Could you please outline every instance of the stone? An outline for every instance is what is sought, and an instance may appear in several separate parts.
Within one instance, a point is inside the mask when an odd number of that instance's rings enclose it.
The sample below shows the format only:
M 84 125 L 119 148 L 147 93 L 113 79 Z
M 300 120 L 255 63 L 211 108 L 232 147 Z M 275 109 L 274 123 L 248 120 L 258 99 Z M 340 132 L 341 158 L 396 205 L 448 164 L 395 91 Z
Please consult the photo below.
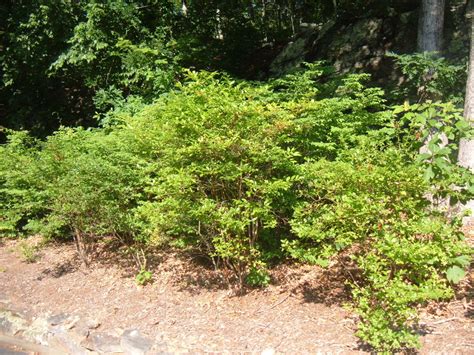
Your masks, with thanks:
M 77 340 L 65 331 L 61 329 L 57 329 L 49 334 L 48 343 L 49 346 L 59 350 L 63 353 L 78 355 L 90 355 L 91 353 L 86 348 L 82 347 Z
M 97 329 L 101 324 L 98 320 L 94 319 L 88 319 L 86 322 L 86 327 L 89 329 Z
M 12 330 L 12 323 L 5 317 L 0 317 L 0 333 L 9 334 Z
M 69 317 L 70 316 L 64 313 L 60 313 L 60 314 L 53 315 L 47 318 L 48 323 L 53 326 L 55 326 L 63 324 Z
M 270 65 L 270 72 L 276 76 L 284 74 L 289 72 L 300 65 L 304 60 L 305 56 L 307 52 L 306 48 L 307 44 L 307 38 L 298 38 L 293 41 L 289 42 L 278 55 Z
M 17 313 L 6 310 L 0 310 L 0 329 L 3 333 L 8 334 L 15 335 L 28 329 L 28 322 L 24 319 Z
M 66 323 L 65 321 L 64 328 L 66 329 L 70 329 L 75 328 L 80 319 L 79 316 L 75 316 L 67 319 L 69 320 Z
M 122 351 L 121 342 L 121 338 L 105 333 L 97 332 L 99 333 L 93 333 L 89 335 L 86 339 L 82 341 L 80 345 L 87 349 L 94 351 L 105 353 L 121 353 Z
M 120 343 L 125 354 L 132 355 L 144 355 L 150 349 L 152 345 L 152 341 L 143 337 L 138 329 L 126 329 L 123 333 L 121 337 Z
M 47 319 L 42 317 L 36 317 L 31 323 L 24 331 L 23 334 L 24 337 L 29 340 L 43 345 L 47 345 L 47 338 L 50 331 L 49 325 Z

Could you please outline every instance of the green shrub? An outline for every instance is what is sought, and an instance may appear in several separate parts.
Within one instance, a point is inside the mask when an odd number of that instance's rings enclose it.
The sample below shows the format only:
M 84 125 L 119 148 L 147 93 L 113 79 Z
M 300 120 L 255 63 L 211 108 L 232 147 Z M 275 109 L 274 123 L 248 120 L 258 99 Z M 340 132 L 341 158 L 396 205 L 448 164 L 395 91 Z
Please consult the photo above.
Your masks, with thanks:
M 116 134 L 109 134 L 104 131 L 76 129 L 62 129 L 45 141 L 32 147 L 28 146 L 25 134 L 14 133 L 10 138 L 10 143 L 3 148 L 1 163 L 5 167 L 2 171 L 2 210 L 7 211 L 3 216 L 3 233 L 13 234 L 17 231 L 25 233 L 39 233 L 47 237 L 52 237 L 70 234 L 74 236 L 82 258 L 87 262 L 89 241 L 99 236 L 111 235 L 126 239 L 133 239 L 135 229 L 133 215 L 140 193 L 140 159 L 129 152 L 127 142 L 119 140 Z
M 79 249 L 86 248 L 90 239 L 98 236 L 109 235 L 119 237 L 123 240 L 129 240 L 134 238 L 136 228 L 133 215 L 141 193 L 140 183 L 141 179 L 140 159 L 128 151 L 127 142 L 116 134 L 99 131 L 72 130 L 66 129 L 49 138 L 42 152 L 42 156 L 47 166 L 54 167 L 50 172 L 48 190 L 50 194 L 50 213 L 43 221 L 46 228 L 50 226 L 63 226 L 73 233 Z M 84 258 L 88 250 L 84 250 Z
M 378 350 L 391 352 L 401 348 L 419 347 L 416 306 L 431 300 L 447 299 L 454 294 L 448 282 L 459 282 L 471 258 L 472 250 L 464 241 L 458 218 L 450 219 L 441 206 L 432 205 L 438 199 L 453 198 L 452 202 L 472 198 L 473 175 L 468 171 L 456 165 L 454 154 L 459 138 L 470 136 L 472 132 L 458 111 L 448 104 L 427 104 L 396 108 L 395 113 L 405 113 L 401 119 L 395 115 L 386 127 L 359 140 L 360 146 L 346 150 L 334 161 L 322 160 L 307 162 L 301 166 L 300 200 L 296 206 L 291 225 L 296 238 L 284 241 L 283 246 L 293 257 L 326 267 L 340 255 L 348 252 L 359 273 L 348 282 L 353 289 L 354 310 L 360 317 L 358 336 Z M 449 141 L 443 146 L 439 145 L 440 133 L 445 133 Z M 428 139 L 428 152 L 420 154 L 419 149 Z M 438 134 L 431 134 L 434 125 L 438 129 Z
M 436 205 L 446 205 L 446 199 L 454 206 L 460 202 L 464 203 L 472 198 L 474 191 L 474 184 L 473 175 L 469 170 L 457 165 L 458 145 L 462 138 L 473 138 L 473 131 L 469 122 L 462 117 L 462 111 L 450 103 L 433 103 L 428 101 L 427 103 L 410 105 L 406 104 L 396 107 L 393 112 L 396 116 L 386 131 L 393 135 L 401 149 L 410 154 L 412 162 L 420 165 L 423 170 L 424 179 L 430 184 L 431 204 Z
M 247 275 L 245 280 L 248 285 L 253 286 L 260 287 L 269 285 L 271 280 L 268 272 L 265 267 L 265 264 L 261 263 L 259 266 L 257 262 L 249 271 Z
M 440 57 L 435 53 L 425 53 L 403 54 L 396 54 L 392 53 L 388 56 L 394 58 L 396 65 L 403 75 L 403 79 L 391 93 L 394 99 L 398 101 L 402 101 L 408 99 L 417 102 L 423 102 L 429 99 L 451 101 L 458 104 L 463 102 L 464 96 L 463 94 L 466 81 L 466 73 L 465 66 L 454 64 L 442 57 Z
M 31 246 L 28 242 L 24 241 L 25 242 L 21 242 L 18 246 L 21 257 L 22 260 L 28 263 L 34 263 L 39 257 L 38 250 L 38 246 L 32 245 Z
M 42 185 L 40 166 L 38 162 L 39 147 L 42 146 L 40 142 L 30 137 L 27 132 L 21 131 L 15 132 L 11 131 L 7 131 L 8 137 L 8 144 L 0 147 L 0 236 L 14 236 L 20 233 L 27 233 L 31 221 L 44 215 L 47 205 L 47 197 Z
M 135 280 L 138 285 L 143 286 L 151 282 L 153 278 L 153 274 L 149 270 L 142 268 L 138 274 L 136 275 Z
M 32 139 L 24 132 L 11 133 L 8 144 L 0 148 L 0 232 L 4 235 L 38 233 L 52 237 L 72 235 L 85 262 L 91 245 L 102 236 L 113 236 L 127 244 L 130 253 L 136 253 L 138 269 L 137 283 L 144 284 L 153 277 L 145 264 L 144 247 L 169 245 L 200 252 L 212 259 L 216 267 L 227 267 L 234 271 L 240 285 L 264 286 L 270 282 L 267 266 L 286 256 L 330 268 L 348 255 L 351 265 L 347 270 L 353 297 L 352 309 L 360 316 L 358 336 L 377 350 L 390 351 L 418 346 L 416 307 L 424 302 L 452 297 L 452 284 L 462 279 L 473 252 L 463 240 L 456 213 L 447 211 L 447 199 L 453 204 L 473 197 L 473 174 L 456 164 L 457 144 L 462 137 L 472 137 L 472 130 L 452 104 L 430 103 L 386 109 L 381 89 L 365 87 L 366 75 L 331 77 L 319 65 L 310 65 L 307 69 L 267 83 L 236 82 L 225 75 L 189 72 L 184 83 L 146 107 L 140 100 L 110 113 L 103 129 L 62 129 L 42 142 Z M 420 155 L 420 149 L 426 142 L 427 149 Z
M 179 91 L 163 98 L 126 123 L 135 133 L 142 145 L 139 149 L 156 158 L 147 190 L 149 198 L 140 208 L 150 239 L 159 243 L 182 239 L 213 257 L 217 264 L 222 263 L 233 269 L 242 284 L 249 272 L 262 269 L 268 255 L 278 255 L 280 236 L 288 233 L 288 220 L 292 213 L 299 164 L 309 158 L 333 157 L 346 148 L 357 144 L 357 137 L 384 122 L 384 114 L 374 110 L 382 105 L 380 89 L 366 89 L 361 82 L 367 76 L 349 76 L 333 89 L 333 97 L 317 100 L 318 90 L 313 90 L 309 96 L 291 90 L 302 74 L 293 74 L 269 86 L 235 82 L 225 76 L 221 77 L 208 73 L 189 73 L 187 83 L 181 86 Z M 316 68 L 309 68 L 316 78 L 322 73 Z
M 190 73 L 190 80 L 178 93 L 172 94 L 153 105 L 129 122 L 143 144 L 142 150 L 156 157 L 147 190 L 149 198 L 139 209 L 143 217 L 147 222 L 149 238 L 154 241 L 170 241 L 177 238 L 197 247 L 216 259 L 217 263 L 223 263 L 235 270 L 242 283 L 249 269 L 261 261 L 260 236 L 265 233 L 275 233 L 278 221 L 291 200 L 292 175 L 296 165 L 296 150 L 279 145 L 278 141 L 291 123 L 291 112 L 275 103 L 259 100 L 258 96 L 269 94 L 265 88 L 255 87 L 242 83 L 234 83 L 228 78 L 215 79 L 213 74 L 200 74 Z

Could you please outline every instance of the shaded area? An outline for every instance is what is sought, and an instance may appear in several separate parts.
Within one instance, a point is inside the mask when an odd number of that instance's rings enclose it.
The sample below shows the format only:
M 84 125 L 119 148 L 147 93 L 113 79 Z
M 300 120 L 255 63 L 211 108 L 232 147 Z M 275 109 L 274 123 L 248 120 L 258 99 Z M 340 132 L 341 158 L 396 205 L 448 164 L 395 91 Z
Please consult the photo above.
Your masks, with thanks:
M 78 257 L 76 257 L 72 260 L 68 260 L 63 263 L 59 263 L 43 270 L 37 280 L 41 281 L 44 277 L 48 277 L 59 278 L 67 274 L 74 272 L 78 270 L 80 261 Z

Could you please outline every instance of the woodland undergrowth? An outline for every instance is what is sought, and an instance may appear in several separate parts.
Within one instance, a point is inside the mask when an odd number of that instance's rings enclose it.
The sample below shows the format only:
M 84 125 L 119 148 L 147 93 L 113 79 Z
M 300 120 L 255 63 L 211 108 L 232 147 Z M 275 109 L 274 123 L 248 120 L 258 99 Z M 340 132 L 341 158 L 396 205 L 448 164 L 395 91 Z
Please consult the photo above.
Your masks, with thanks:
M 472 130 L 454 104 L 428 101 L 422 104 L 386 105 L 382 89 L 366 86 L 367 74 L 336 76 L 319 64 L 311 64 L 306 70 L 264 83 L 237 81 L 223 74 L 188 71 L 180 84 L 150 104 L 133 107 L 133 102 L 109 113 L 101 128 L 62 128 L 44 140 L 34 138 L 24 131 L 8 131 L 8 143 L 0 147 L 0 233 L 4 238 L 40 234 L 49 239 L 68 238 L 75 241 L 82 260 L 87 264 L 96 241 L 105 236 L 112 236 L 137 251 L 139 282 L 144 283 L 151 279 L 144 252 L 147 248 L 172 246 L 185 250 L 191 249 L 209 257 L 216 267 L 233 270 L 240 285 L 265 286 L 270 282 L 268 266 L 289 259 L 331 268 L 342 253 L 349 254 L 359 274 L 346 281 L 352 289 L 352 309 L 359 317 L 358 336 L 379 351 L 419 347 L 417 306 L 432 300 L 448 299 L 453 296 L 453 285 L 461 280 L 473 254 L 460 231 L 461 220 L 452 207 L 474 196 L 473 174 L 456 164 L 458 141 L 472 135 Z

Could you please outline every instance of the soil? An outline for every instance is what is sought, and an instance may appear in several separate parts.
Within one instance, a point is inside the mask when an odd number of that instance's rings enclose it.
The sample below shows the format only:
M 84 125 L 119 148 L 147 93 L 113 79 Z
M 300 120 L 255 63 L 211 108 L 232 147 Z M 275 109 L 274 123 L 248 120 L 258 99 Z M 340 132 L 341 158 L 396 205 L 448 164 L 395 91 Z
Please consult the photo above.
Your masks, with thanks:
M 342 276 L 313 266 L 280 265 L 272 270 L 272 285 L 264 289 L 247 290 L 243 294 L 228 286 L 225 273 L 214 270 L 196 256 L 177 254 L 171 251 L 162 252 L 149 264 L 153 272 L 153 283 L 138 287 L 134 279 L 136 271 L 133 261 L 110 243 L 104 242 L 99 245 L 88 268 L 81 263 L 72 244 L 49 244 L 41 248 L 38 259 L 31 264 L 22 260 L 18 241 L 6 240 L 0 243 L 0 304 L 10 309 L 27 313 L 32 317 L 42 314 L 70 314 L 93 320 L 101 331 L 119 333 L 130 327 L 137 328 L 150 339 L 161 339 L 172 353 L 236 352 L 241 353 L 315 353 L 319 352 L 342 353 L 366 353 L 367 349 L 360 344 L 355 336 L 356 318 L 342 306 L 348 299 L 348 291 L 343 286 Z M 459 286 L 456 299 L 448 303 L 433 303 L 421 310 L 424 332 L 422 353 L 474 354 L 474 315 L 473 290 L 474 278 L 472 272 Z

